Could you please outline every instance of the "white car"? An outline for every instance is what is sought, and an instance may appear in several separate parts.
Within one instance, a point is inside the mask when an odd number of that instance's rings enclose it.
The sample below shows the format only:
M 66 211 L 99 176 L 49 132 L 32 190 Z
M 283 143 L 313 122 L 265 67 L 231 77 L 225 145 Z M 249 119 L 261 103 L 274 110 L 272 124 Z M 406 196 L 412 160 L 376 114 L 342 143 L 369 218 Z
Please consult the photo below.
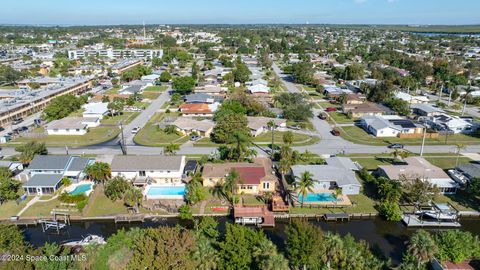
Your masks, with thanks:
M 133 128 L 131 132 L 132 134 L 136 134 L 140 131 L 140 127 L 136 127 L 134 128 Z

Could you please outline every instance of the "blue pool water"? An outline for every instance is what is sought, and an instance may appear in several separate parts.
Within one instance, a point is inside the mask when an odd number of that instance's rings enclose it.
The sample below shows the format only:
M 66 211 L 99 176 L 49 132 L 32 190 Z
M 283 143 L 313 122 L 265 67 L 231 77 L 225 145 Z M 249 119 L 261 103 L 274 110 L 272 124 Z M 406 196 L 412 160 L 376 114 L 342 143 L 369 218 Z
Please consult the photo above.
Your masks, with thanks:
M 184 186 L 173 186 L 175 187 L 169 186 L 164 186 L 166 187 L 160 186 L 153 186 L 148 189 L 146 196 L 184 196 L 186 192 L 186 187 Z
M 69 193 L 72 195 L 74 195 L 83 194 L 88 191 L 92 189 L 92 185 L 94 184 L 83 184 L 78 186 L 75 189 Z
M 307 193 L 307 195 L 304 200 L 305 203 L 326 202 L 331 202 L 336 201 L 336 197 L 331 193 Z M 300 193 L 298 197 L 299 202 L 301 202 L 303 197 Z

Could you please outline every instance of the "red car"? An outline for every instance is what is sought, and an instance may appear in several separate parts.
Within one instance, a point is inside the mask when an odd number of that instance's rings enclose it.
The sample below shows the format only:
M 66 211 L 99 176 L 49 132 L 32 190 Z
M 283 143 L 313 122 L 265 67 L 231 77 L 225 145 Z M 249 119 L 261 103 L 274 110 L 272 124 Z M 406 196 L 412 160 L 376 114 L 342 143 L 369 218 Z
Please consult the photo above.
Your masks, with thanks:
M 340 131 L 339 131 L 335 129 L 334 128 L 331 132 L 332 135 L 335 136 L 340 136 Z
M 326 111 L 329 112 L 333 112 L 337 111 L 337 108 L 331 107 L 326 108 Z

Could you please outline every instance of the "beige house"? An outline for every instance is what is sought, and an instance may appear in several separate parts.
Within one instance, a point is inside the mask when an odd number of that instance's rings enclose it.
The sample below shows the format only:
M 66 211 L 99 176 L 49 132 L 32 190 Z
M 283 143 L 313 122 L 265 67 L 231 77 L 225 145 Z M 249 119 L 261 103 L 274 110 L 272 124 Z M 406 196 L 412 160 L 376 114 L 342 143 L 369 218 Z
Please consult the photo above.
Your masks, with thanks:
M 191 118 L 181 117 L 177 119 L 172 123 L 176 128 L 176 130 L 184 135 L 186 135 L 190 134 L 194 132 L 198 133 L 200 136 L 205 137 L 209 137 L 214 128 L 214 124 L 213 122 L 209 120 L 205 120 L 199 121 Z
M 272 121 L 274 122 L 276 130 L 280 128 L 286 128 L 286 120 L 284 119 L 273 118 L 261 117 L 247 117 L 248 123 L 247 125 L 250 130 L 252 136 L 255 137 L 269 130 L 268 125 L 269 122 Z
M 202 174 L 203 182 L 203 186 L 208 187 L 213 187 L 224 182 L 225 179 L 232 170 L 238 171 L 241 181 L 236 185 L 235 193 L 240 194 L 244 194 L 257 195 L 262 194 L 265 192 L 274 192 L 277 186 L 278 180 L 273 171 L 271 159 L 265 158 L 258 158 L 252 163 L 218 163 L 220 164 L 209 163 L 205 164 Z
M 343 112 L 343 113 L 347 114 L 351 112 L 353 118 L 359 118 L 366 115 L 373 115 L 378 116 L 386 113 L 386 109 L 382 107 L 375 103 L 369 102 L 364 102 L 366 103 L 354 104 L 344 104 L 342 108 Z

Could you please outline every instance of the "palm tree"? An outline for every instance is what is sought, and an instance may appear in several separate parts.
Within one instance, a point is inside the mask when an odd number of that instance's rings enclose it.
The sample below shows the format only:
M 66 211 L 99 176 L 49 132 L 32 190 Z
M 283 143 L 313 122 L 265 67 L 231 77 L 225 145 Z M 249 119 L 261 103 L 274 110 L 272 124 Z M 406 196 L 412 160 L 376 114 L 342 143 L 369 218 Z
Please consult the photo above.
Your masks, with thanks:
M 305 197 L 306 197 L 309 192 L 313 192 L 313 188 L 315 184 L 317 181 L 312 178 L 312 174 L 308 171 L 304 171 L 299 178 L 298 176 L 295 183 L 295 185 L 296 189 L 300 195 L 302 195 L 301 203 L 301 207 L 303 207 Z
M 234 169 L 232 169 L 229 173 L 225 179 L 223 186 L 225 194 L 229 195 L 229 196 L 232 206 L 234 205 L 235 201 L 234 202 L 235 189 L 238 184 L 242 182 L 242 180 L 239 173 Z
M 272 120 L 271 120 L 267 123 L 267 127 L 271 130 L 271 150 L 272 148 L 271 155 L 271 159 L 273 160 L 275 150 L 274 141 L 274 133 L 276 125 L 274 121 Z
M 169 143 L 171 144 L 167 145 L 164 149 L 164 153 L 167 155 L 175 155 L 176 151 L 178 151 L 180 148 L 181 147 L 177 144 Z
M 421 264 L 426 262 L 436 253 L 438 249 L 436 245 L 434 240 L 429 233 L 423 230 L 418 230 L 410 239 L 408 250 L 417 260 L 417 269 L 420 269 Z
M 465 95 L 463 96 L 464 104 L 462 111 L 462 116 L 464 116 L 466 110 L 467 102 L 469 98 L 469 97 L 474 90 L 475 89 L 473 89 L 469 86 L 466 91 Z
M 96 162 L 90 165 L 89 165 L 85 168 L 85 172 L 89 178 L 102 183 L 103 185 L 111 176 L 111 169 L 109 164 L 108 163 L 100 162 Z
M 271 241 L 266 238 L 262 238 L 258 243 L 253 249 L 252 254 L 255 259 L 256 264 L 258 269 L 265 270 L 284 270 L 288 269 L 288 262 L 282 254 L 278 252 L 276 247 Z
M 193 255 L 196 260 L 198 264 L 196 268 L 200 270 L 208 270 L 217 269 L 217 265 L 219 260 L 216 250 L 209 239 L 203 236 L 197 240 L 197 248 Z
M 390 155 L 394 157 L 395 160 L 399 159 L 402 160 L 408 157 L 410 154 L 409 152 L 397 149 L 394 149 L 394 150 Z
M 289 146 L 293 143 L 294 137 L 294 135 L 292 131 L 288 131 L 284 133 L 282 137 L 283 141 L 283 143 Z
M 142 193 L 138 188 L 132 187 L 125 192 L 124 196 L 124 200 L 125 204 L 130 205 L 128 206 L 134 207 L 135 211 L 138 212 L 138 207 L 142 201 L 143 195 Z
M 332 269 L 331 266 L 332 263 L 336 263 L 340 262 L 343 256 L 344 250 L 343 241 L 340 235 L 329 232 L 325 234 L 325 240 L 324 238 L 326 251 L 324 255 L 324 260 L 328 269 Z
M 465 145 L 461 143 L 457 143 L 456 145 L 455 143 L 456 153 L 457 151 L 456 165 L 455 167 L 459 166 L 458 165 L 459 159 L 461 152 L 461 151 L 466 149 L 466 145 Z
M 248 148 L 251 144 L 251 137 L 241 132 L 235 132 L 230 138 L 228 142 L 230 144 L 234 145 L 235 148 L 236 160 L 238 162 L 244 159 L 245 152 L 246 153 L 248 153 Z

